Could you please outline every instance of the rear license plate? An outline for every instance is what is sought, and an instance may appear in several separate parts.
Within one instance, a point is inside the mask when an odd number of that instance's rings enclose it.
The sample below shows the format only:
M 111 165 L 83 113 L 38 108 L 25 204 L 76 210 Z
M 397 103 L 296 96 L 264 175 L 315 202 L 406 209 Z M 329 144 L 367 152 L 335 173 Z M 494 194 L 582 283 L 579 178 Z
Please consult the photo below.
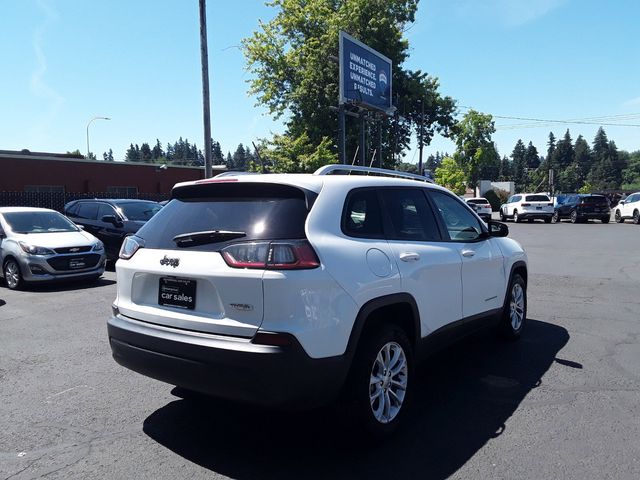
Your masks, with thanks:
M 538 210 L 542 210 L 542 207 L 541 206 L 537 206 L 536 209 Z
M 159 280 L 158 304 L 162 305 L 192 310 L 195 308 L 196 296 L 196 281 L 192 280 L 169 277 L 162 277 Z
M 69 262 L 69 268 L 72 269 L 78 269 L 83 268 L 87 265 L 83 257 L 78 259 L 70 259 Z

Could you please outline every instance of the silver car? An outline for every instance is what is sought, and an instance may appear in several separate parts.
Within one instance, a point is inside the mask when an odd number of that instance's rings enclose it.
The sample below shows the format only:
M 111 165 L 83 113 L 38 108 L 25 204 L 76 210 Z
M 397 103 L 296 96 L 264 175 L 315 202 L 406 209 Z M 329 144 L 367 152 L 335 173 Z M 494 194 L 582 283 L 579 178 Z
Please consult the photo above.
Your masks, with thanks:
M 0 212 L 0 263 L 6 284 L 11 289 L 17 289 L 29 282 L 40 282 L 65 279 L 98 278 L 104 273 L 106 260 L 104 246 L 101 241 L 77 226 L 63 215 L 53 210 L 39 208 L 17 207 L 1 207 Z

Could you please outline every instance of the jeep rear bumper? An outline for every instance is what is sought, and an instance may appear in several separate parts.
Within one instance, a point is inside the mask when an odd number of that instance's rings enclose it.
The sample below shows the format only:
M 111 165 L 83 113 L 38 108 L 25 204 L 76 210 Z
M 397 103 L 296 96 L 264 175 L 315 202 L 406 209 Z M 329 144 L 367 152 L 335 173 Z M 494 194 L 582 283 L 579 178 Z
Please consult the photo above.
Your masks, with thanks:
M 119 314 L 108 320 L 108 334 L 114 359 L 123 366 L 144 375 L 170 384 L 217 397 L 264 406 L 299 409 L 311 408 L 334 401 L 341 391 L 349 369 L 349 362 L 346 356 L 317 359 L 310 358 L 293 336 L 288 346 L 257 345 L 246 339 L 216 336 L 154 325 L 132 319 Z

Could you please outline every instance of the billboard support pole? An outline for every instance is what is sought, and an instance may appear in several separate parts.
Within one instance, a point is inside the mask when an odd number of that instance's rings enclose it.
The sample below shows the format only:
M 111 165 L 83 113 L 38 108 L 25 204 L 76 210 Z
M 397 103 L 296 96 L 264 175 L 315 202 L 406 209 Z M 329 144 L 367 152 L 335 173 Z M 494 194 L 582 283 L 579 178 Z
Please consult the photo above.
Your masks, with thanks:
M 379 168 L 382 168 L 382 126 L 383 122 L 382 117 L 380 117 L 378 123 L 378 164 Z
M 362 166 L 366 166 L 366 126 L 365 113 L 364 110 L 361 114 L 360 137 L 360 143 L 361 149 L 360 147 L 359 164 Z
M 339 124 L 338 141 L 339 163 L 346 164 L 346 138 L 345 111 L 345 107 L 342 103 L 339 105 L 338 120 Z

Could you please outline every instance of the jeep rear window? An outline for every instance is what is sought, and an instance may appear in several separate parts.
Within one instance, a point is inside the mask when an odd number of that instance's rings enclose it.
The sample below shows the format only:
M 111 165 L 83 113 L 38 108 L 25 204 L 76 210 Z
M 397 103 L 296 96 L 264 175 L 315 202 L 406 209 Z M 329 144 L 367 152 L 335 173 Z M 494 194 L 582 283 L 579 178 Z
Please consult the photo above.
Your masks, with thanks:
M 223 231 L 243 232 L 247 235 L 237 239 L 187 247 L 186 250 L 207 251 L 217 251 L 232 242 L 272 239 L 305 239 L 305 224 L 308 211 L 308 196 L 300 189 L 293 187 L 269 184 L 255 184 L 242 182 L 231 184 L 209 184 L 186 187 L 174 193 L 174 198 L 138 231 L 136 235 L 144 239 L 146 248 L 164 249 L 184 249 L 176 245 L 173 237 L 190 233 L 218 230 Z

